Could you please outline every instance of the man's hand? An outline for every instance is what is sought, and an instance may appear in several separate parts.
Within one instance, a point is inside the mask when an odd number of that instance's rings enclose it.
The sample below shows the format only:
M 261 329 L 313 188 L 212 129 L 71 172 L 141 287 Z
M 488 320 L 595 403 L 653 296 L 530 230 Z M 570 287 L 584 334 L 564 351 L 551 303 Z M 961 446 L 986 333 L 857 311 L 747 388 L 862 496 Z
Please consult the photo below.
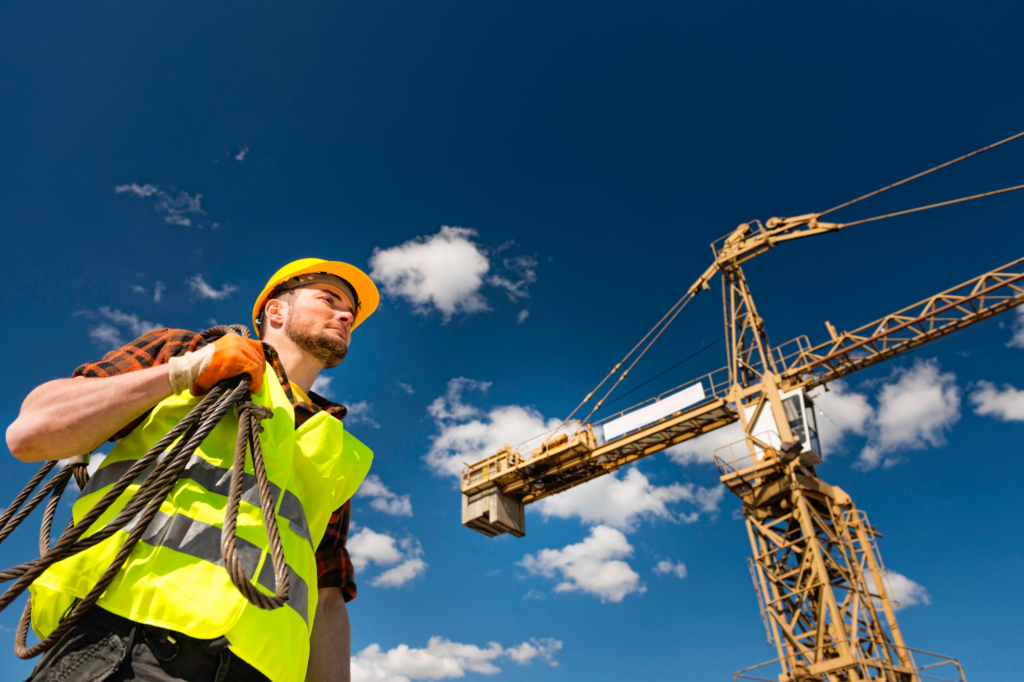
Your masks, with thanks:
M 318 591 L 317 608 L 310 643 L 310 655 L 305 682 L 350 682 L 350 654 L 351 648 L 350 625 L 344 596 L 339 588 L 323 588 Z
M 224 379 L 247 373 L 251 378 L 250 391 L 255 392 L 261 389 L 265 363 L 262 343 L 256 340 L 246 339 L 235 334 L 227 334 L 201 349 L 171 358 L 169 362 L 169 379 L 172 390 L 177 394 L 189 388 L 194 396 L 205 395 L 216 384 Z

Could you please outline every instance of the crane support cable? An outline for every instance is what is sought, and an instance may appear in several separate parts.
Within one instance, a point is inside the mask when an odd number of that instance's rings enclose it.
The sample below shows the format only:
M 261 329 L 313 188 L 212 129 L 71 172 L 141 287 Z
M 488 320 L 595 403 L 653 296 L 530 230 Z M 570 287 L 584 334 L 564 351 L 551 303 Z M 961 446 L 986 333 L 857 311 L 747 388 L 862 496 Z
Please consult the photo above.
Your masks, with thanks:
M 606 393 L 595 405 L 588 415 L 582 421 L 586 422 L 602 405 L 604 401 L 626 377 L 632 369 L 643 356 L 653 345 L 679 314 L 696 294 L 694 290 L 690 290 L 680 301 L 681 305 L 678 303 L 675 311 L 654 337 L 647 345 L 637 356 L 626 370 L 622 373 L 614 384 Z
M 818 214 L 818 218 L 841 209 L 863 200 L 877 195 L 901 185 L 957 163 L 971 157 L 992 149 L 1006 143 L 1024 136 L 1024 131 L 1008 138 L 987 146 L 965 155 L 885 187 L 844 203 Z
M 906 210 L 846 223 L 839 224 L 840 228 L 852 226 L 908 214 L 982 198 L 1024 189 L 1024 185 L 1016 186 L 947 201 Z
M 678 314 L 677 307 L 681 310 L 681 306 L 685 306 L 689 299 L 694 295 L 694 291 L 692 290 L 683 295 L 645 335 L 610 371 L 601 381 L 562 422 L 557 428 L 564 426 L 593 396 L 618 370 L 647 339 L 672 315 L 672 319 L 674 319 L 673 311 Z
M 725 339 L 725 336 L 722 336 L 686 357 L 682 360 L 646 380 L 610 402 L 606 405 L 611 405 L 653 381 L 697 356 L 716 345 Z

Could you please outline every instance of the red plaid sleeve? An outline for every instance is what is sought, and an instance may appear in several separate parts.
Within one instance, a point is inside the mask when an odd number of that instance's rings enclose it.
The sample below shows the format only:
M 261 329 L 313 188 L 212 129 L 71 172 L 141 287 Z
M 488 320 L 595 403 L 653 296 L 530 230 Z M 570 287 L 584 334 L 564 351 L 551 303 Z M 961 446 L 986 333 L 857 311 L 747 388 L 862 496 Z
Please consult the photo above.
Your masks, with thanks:
M 81 365 L 73 373 L 72 377 L 106 378 L 165 364 L 170 358 L 204 347 L 208 343 L 200 335 L 190 331 L 174 329 L 160 329 L 145 334 L 119 349 L 108 352 L 101 360 Z M 148 411 L 125 426 L 108 440 L 115 441 L 129 434 L 147 415 Z
M 346 546 L 350 520 L 350 502 L 348 501 L 332 515 L 325 534 L 316 552 L 316 557 L 319 588 L 339 587 L 347 603 L 357 597 L 357 587 L 354 580 L 355 572 Z

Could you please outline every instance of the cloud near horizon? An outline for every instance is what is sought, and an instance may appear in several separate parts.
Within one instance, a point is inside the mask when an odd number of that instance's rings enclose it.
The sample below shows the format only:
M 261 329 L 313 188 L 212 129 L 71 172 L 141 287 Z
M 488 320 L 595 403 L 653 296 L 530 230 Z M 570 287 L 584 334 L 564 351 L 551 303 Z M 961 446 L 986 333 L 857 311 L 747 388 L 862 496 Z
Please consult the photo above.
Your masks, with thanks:
M 455 642 L 436 636 L 430 638 L 426 647 L 416 648 L 403 644 L 384 652 L 378 644 L 372 644 L 352 656 L 352 682 L 410 682 L 414 680 L 439 680 L 465 677 L 467 673 L 493 675 L 502 672 L 495 664 L 496 660 L 507 659 L 521 665 L 528 665 L 534 660 L 541 660 L 553 667 L 558 666 L 553 656 L 564 646 L 561 641 L 549 638 L 534 638 L 513 647 L 505 648 L 495 642 L 491 642 L 485 647 Z

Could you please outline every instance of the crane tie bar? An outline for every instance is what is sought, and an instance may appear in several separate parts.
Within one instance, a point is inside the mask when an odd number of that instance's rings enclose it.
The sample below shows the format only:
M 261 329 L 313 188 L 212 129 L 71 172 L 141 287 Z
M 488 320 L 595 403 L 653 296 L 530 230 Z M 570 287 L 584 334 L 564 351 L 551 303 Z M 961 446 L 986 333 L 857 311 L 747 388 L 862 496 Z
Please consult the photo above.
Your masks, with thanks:
M 272 417 L 270 409 L 250 402 L 249 377 L 242 375 L 221 381 L 164 437 L 133 464 L 76 525 L 73 520 L 51 548 L 51 525 L 62 494 L 73 474 L 81 490 L 89 480 L 85 456 L 74 458 L 33 496 L 33 492 L 56 465 L 55 460 L 45 463 L 0 517 L 0 542 L 7 538 L 30 513 L 49 495 L 39 535 L 40 558 L 0 571 L 0 582 L 16 580 L 0 597 L 0 612 L 20 596 L 36 578 L 57 562 L 91 548 L 128 526 L 129 536 L 95 586 L 73 608 L 50 635 L 32 647 L 26 646 L 33 602 L 29 596 L 16 631 L 15 654 L 25 660 L 50 649 L 95 604 L 123 566 L 179 478 L 197 448 L 233 406 L 239 422 L 230 486 L 221 539 L 222 558 L 232 581 L 246 599 L 259 608 L 270 610 L 282 607 L 289 597 L 289 578 L 275 512 L 275 504 L 266 472 L 258 434 L 262 431 L 261 420 Z M 236 553 L 237 524 L 247 450 L 251 453 L 276 582 L 275 594 L 271 597 L 259 591 L 247 576 Z M 152 467 L 121 512 L 104 527 L 86 538 L 82 537 L 136 479 Z M 245 325 L 218 325 L 201 333 L 207 341 L 231 333 L 252 338 Z

